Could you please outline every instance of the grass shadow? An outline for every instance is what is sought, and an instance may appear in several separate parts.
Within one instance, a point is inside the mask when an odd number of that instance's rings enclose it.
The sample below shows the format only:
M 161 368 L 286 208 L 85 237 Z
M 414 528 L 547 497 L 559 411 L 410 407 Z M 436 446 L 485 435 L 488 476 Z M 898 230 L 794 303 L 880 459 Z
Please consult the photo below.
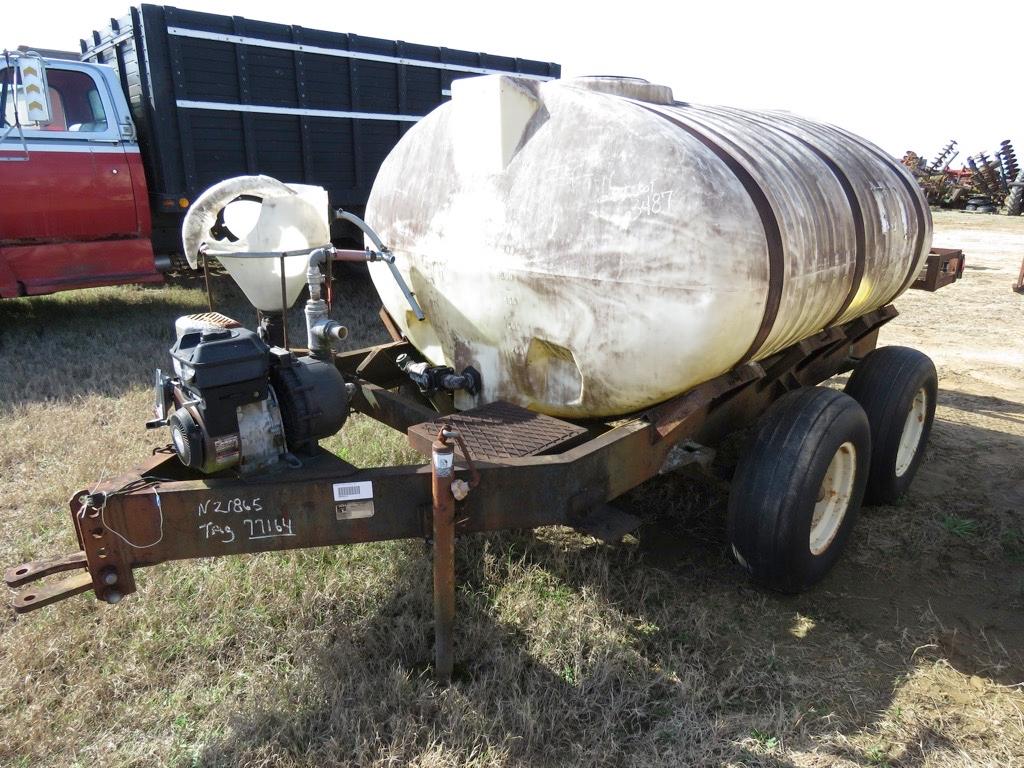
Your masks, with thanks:
M 463 538 L 459 541 L 455 680 L 447 687 L 433 682 L 429 553 L 399 561 L 393 582 L 371 615 L 354 625 L 327 605 L 321 615 L 326 643 L 308 650 L 307 689 L 279 690 L 269 695 L 274 705 L 236 716 L 227 735 L 206 745 L 196 762 L 211 766 L 256 763 L 307 765 L 387 764 L 632 765 L 716 764 L 733 760 L 748 766 L 790 766 L 770 734 L 783 719 L 775 696 L 781 673 L 755 674 L 750 667 L 713 669 L 697 659 L 708 647 L 702 639 L 707 615 L 701 606 L 670 605 L 675 580 L 659 570 L 645 568 L 636 546 L 608 547 L 561 530 L 548 540 L 517 532 Z M 728 726 L 716 717 L 722 707 L 742 705 L 747 721 L 734 712 Z M 667 620 L 666 626 L 655 626 L 649 618 L 655 613 Z M 401 549 L 408 556 L 421 547 L 410 543 Z M 645 595 L 637 602 L 633 587 L 642 586 Z
M 791 765 L 782 752 L 807 751 L 864 764 L 924 765 L 929 750 L 956 751 L 927 723 L 893 729 L 896 692 L 923 663 L 945 664 L 963 674 L 1009 685 L 1020 681 L 1024 627 L 1012 593 L 1012 570 L 986 542 L 952 542 L 940 520 L 950 507 L 980 515 L 999 512 L 982 490 L 1003 489 L 1005 479 L 997 463 L 967 464 L 961 460 L 963 447 L 999 444 L 1008 462 L 1024 458 L 1024 437 L 939 418 L 920 480 L 899 507 L 865 510 L 846 558 L 815 591 L 788 598 L 752 587 L 728 560 L 724 518 L 726 498 L 723 483 L 680 476 L 661 477 L 621 497 L 616 504 L 645 519 L 637 537 L 611 547 L 562 529 L 465 537 L 458 546 L 457 674 L 451 687 L 440 687 L 431 680 L 432 647 L 429 556 L 404 559 L 380 607 L 355 625 L 327 610 L 328 643 L 310 650 L 312 695 L 302 693 L 303 704 L 238 715 L 229 734 L 206 745 L 200 763 L 225 766 L 265 758 L 294 764 L 417 763 L 652 765 L 704 764 Z M 1014 417 L 1021 406 L 1009 401 L 943 390 L 939 402 L 954 408 Z M 979 575 L 996 568 L 1010 578 L 987 581 L 990 595 L 978 594 Z M 935 557 L 953 545 L 955 566 L 934 567 Z M 735 444 L 722 452 L 728 458 L 740 450 Z M 846 734 L 869 734 L 853 744 Z M 287 702 L 295 690 L 275 697 Z
M 174 322 L 182 315 L 209 311 L 203 277 L 188 275 L 172 278 L 166 286 L 122 286 L 74 291 L 44 296 L 0 300 L 0 409 L 51 401 L 66 401 L 91 396 L 113 397 L 153 385 L 153 368 L 170 368 L 167 351 L 174 342 Z M 350 332 L 345 348 L 354 348 L 384 341 L 387 337 L 375 314 L 380 302 L 368 278 L 359 276 L 335 282 L 335 315 L 348 323 Z M 228 275 L 220 273 L 211 278 L 214 308 L 254 330 L 256 326 L 255 311 Z M 304 297 L 288 312 L 289 342 L 294 346 L 305 347 Z M 149 415 L 140 414 L 140 422 Z

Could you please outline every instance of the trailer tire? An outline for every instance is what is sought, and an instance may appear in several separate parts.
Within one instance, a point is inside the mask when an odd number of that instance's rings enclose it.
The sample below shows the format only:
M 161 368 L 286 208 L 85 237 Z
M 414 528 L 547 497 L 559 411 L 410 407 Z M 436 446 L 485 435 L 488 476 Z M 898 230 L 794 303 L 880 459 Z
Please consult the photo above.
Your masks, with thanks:
M 821 387 L 808 387 L 783 395 L 762 415 L 752 443 L 737 466 L 728 503 L 728 530 L 733 556 L 758 584 L 786 593 L 798 593 L 822 579 L 836 561 L 850 533 L 862 499 L 867 478 L 871 447 L 869 422 L 860 404 L 840 391 Z
M 889 346 L 872 351 L 855 368 L 844 390 L 865 409 L 871 429 L 872 453 L 864 504 L 873 505 L 893 504 L 908 490 L 923 457 L 935 413 L 937 389 L 937 376 L 934 364 L 927 355 L 909 347 Z

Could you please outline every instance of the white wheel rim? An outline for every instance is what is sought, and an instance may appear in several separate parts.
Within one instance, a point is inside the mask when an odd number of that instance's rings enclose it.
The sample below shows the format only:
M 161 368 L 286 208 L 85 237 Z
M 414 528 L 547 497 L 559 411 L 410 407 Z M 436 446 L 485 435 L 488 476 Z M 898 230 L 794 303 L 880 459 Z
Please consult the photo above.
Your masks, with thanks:
M 856 449 L 852 442 L 848 441 L 841 445 L 833 456 L 820 486 L 818 500 L 814 508 L 809 537 L 809 547 L 812 554 L 819 555 L 828 549 L 835 537 L 847 512 L 853 491 L 856 472 Z
M 895 473 L 897 477 L 902 477 L 908 470 L 918 452 L 927 415 L 928 398 L 926 390 L 922 387 L 916 393 L 903 427 L 896 458 Z

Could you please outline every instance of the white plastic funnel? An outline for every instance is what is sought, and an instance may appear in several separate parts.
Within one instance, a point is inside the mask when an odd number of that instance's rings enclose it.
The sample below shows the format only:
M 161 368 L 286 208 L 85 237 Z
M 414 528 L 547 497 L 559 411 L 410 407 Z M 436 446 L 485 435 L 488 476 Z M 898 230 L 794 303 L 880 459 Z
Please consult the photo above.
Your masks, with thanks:
M 281 257 L 272 258 L 231 256 L 220 254 L 217 258 L 239 286 L 251 304 L 258 309 L 265 312 L 283 312 L 294 304 L 304 286 L 308 259 L 307 255 L 288 256 L 284 258 L 285 285 L 283 298 L 281 284 Z
M 209 225 L 204 221 L 223 209 L 226 227 L 239 239 L 207 242 L 208 253 L 218 259 L 257 309 L 268 312 L 279 312 L 295 303 L 306 281 L 309 250 L 330 244 L 327 191 L 320 187 L 305 185 L 283 185 L 275 181 L 276 189 L 263 177 L 243 177 L 222 182 L 224 196 L 213 195 L 212 204 L 204 207 L 201 231 L 209 231 Z M 284 297 L 281 277 L 282 253 L 296 251 L 303 253 L 284 257 Z M 241 195 L 260 197 L 262 202 L 236 199 Z M 244 188 L 250 178 L 254 187 L 251 191 Z M 275 254 L 266 256 L 250 256 L 257 253 Z

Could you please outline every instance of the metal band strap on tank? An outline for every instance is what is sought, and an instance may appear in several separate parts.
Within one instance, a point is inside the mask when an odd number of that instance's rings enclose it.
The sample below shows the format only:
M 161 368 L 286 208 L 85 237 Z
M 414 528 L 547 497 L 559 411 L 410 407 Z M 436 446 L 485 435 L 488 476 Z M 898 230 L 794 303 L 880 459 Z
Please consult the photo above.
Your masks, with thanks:
M 836 323 L 851 305 L 861 286 L 866 268 L 866 234 L 863 210 L 848 177 L 841 169 L 837 163 L 822 150 L 796 133 L 787 129 L 776 123 L 772 123 L 771 128 L 785 134 L 806 147 L 821 159 L 835 176 L 850 204 L 855 228 L 855 260 L 854 273 L 850 289 L 843 303 L 835 314 L 825 324 L 826 329 Z M 724 113 L 734 116 L 749 117 L 736 110 L 724 109 Z M 716 112 L 723 112 L 720 107 Z
M 917 183 L 907 176 L 901 164 L 873 145 L 848 132 L 837 128 L 836 130 L 849 140 L 853 141 L 890 167 L 903 185 L 912 201 L 918 221 L 918 230 L 914 248 L 914 254 L 920 254 L 923 246 L 926 230 L 926 215 Z M 912 259 L 907 276 L 896 292 L 889 296 L 882 306 L 892 303 L 902 292 L 906 290 L 916 277 L 918 272 L 917 259 Z
M 913 201 L 914 207 L 918 215 L 918 233 L 915 243 L 915 254 L 921 254 L 926 232 L 926 214 L 920 198 L 920 190 L 915 182 L 907 178 L 897 163 L 892 162 L 890 158 L 886 158 L 894 168 L 897 175 Z M 913 283 L 919 271 L 917 259 L 912 259 L 907 276 L 897 292 L 887 299 L 887 304 L 892 302 Z
M 825 324 L 826 328 L 833 326 L 848 309 L 859 291 L 864 276 L 866 264 L 866 235 L 863 211 L 850 180 L 834 161 L 822 151 L 796 134 L 779 128 L 783 132 L 805 145 L 823 161 L 836 177 L 850 204 L 855 228 L 855 263 L 853 279 L 847 297 L 836 313 Z
M 781 303 L 784 275 L 784 252 L 780 226 L 776 215 L 766 195 L 753 177 L 739 161 L 724 148 L 729 141 L 704 125 L 699 130 L 674 114 L 637 102 L 638 105 L 662 117 L 693 136 L 717 156 L 741 183 L 752 201 L 761 220 L 767 245 L 769 280 L 765 309 L 760 326 L 750 347 L 738 362 L 738 366 L 750 361 L 762 347 L 776 321 Z M 741 150 L 734 148 L 736 152 L 741 154 Z M 683 106 L 677 102 L 675 106 Z

